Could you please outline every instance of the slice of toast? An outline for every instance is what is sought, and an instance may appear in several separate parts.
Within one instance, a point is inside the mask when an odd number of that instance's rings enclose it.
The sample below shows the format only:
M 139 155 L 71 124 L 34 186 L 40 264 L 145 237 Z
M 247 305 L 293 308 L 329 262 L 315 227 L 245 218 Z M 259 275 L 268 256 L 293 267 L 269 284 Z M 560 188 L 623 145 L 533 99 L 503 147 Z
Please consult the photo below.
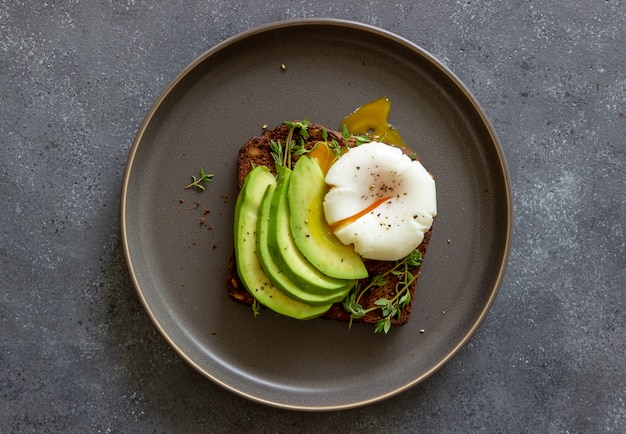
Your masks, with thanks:
M 275 174 L 274 160 L 271 154 L 270 141 L 278 141 L 282 144 L 289 133 L 289 127 L 283 124 L 271 130 L 266 130 L 262 135 L 251 138 L 242 147 L 239 152 L 237 161 L 238 173 L 238 188 L 241 189 L 246 177 L 253 167 L 265 165 Z M 235 256 L 233 251 L 229 265 L 227 277 L 228 294 L 231 299 L 243 304 L 251 305 L 253 300 L 238 276 Z M 391 299 L 396 293 L 395 289 L 398 282 L 398 277 L 389 273 L 385 278 L 386 282 L 383 286 L 376 286 L 367 291 L 360 299 L 359 304 L 365 309 L 373 307 L 377 299 L 384 298 Z M 324 141 L 323 132 L 325 130 L 328 142 L 334 140 L 341 146 L 346 146 L 343 136 L 339 132 L 326 129 L 318 124 L 310 123 L 308 127 L 309 136 L 306 142 L 305 148 L 309 149 L 320 141 Z M 360 281 L 361 288 L 365 288 L 373 277 L 389 270 L 395 265 L 395 261 L 364 260 L 369 277 Z M 418 278 L 416 278 L 410 287 L 411 299 L 410 303 L 402 309 L 399 317 L 393 317 L 391 323 L 396 326 L 408 323 L 412 311 L 414 296 Z M 341 303 L 336 303 L 321 318 L 345 321 L 350 321 L 350 313 L 346 311 Z M 375 324 L 382 318 L 382 309 L 376 309 L 353 321 Z M 423 258 L 426 252 L 431 236 L 432 226 L 418 248 Z M 410 267 L 410 271 L 414 276 L 418 276 L 421 269 L 421 265 Z M 293 136 L 293 140 L 300 140 L 300 135 L 297 128 Z M 414 153 L 407 150 L 406 153 L 414 157 Z M 298 161 L 296 156 L 293 162 Z M 355 143 L 349 143 L 351 147 Z

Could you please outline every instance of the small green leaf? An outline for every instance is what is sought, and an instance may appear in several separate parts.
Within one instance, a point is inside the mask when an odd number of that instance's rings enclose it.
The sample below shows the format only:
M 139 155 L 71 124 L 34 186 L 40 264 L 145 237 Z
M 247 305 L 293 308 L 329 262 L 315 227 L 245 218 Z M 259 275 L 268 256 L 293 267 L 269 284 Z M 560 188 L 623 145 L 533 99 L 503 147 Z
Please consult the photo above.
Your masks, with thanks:
M 328 140 L 328 136 L 327 132 L 325 128 L 322 128 L 321 131 L 321 135 L 324 142 L 327 142 Z
M 382 311 L 383 316 L 387 317 L 391 317 L 395 313 L 397 309 L 395 309 L 393 305 L 389 304 L 391 305 L 386 306 Z
M 261 304 L 255 299 L 254 298 L 252 305 L 251 305 L 253 313 L 253 316 L 256 317 L 260 315 Z
M 360 144 L 368 143 L 372 141 L 369 137 L 365 136 L 354 136 L 357 145 L 362 145 Z
M 402 308 L 407 307 L 409 304 L 411 300 L 411 294 L 408 290 L 399 300 L 398 302 Z
M 370 285 L 374 286 L 381 287 L 387 284 L 387 280 L 381 275 L 377 275 L 372 278 Z
M 389 331 L 391 327 L 391 320 L 389 317 L 385 317 L 378 321 L 375 325 L 374 333 L 383 333 L 387 334 Z
M 350 132 L 349 134 L 348 128 L 346 124 L 342 124 L 341 129 L 341 133 L 345 141 L 348 141 L 350 137 Z
M 418 266 L 421 264 L 422 260 L 422 255 L 420 251 L 416 249 L 407 256 L 406 261 L 409 266 Z

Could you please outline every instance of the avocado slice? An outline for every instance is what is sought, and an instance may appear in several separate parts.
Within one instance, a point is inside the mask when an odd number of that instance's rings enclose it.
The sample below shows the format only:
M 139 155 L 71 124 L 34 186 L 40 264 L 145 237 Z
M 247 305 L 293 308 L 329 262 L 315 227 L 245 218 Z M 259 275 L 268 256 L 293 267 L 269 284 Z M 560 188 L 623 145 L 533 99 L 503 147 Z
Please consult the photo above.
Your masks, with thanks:
M 289 297 L 279 289 L 273 286 L 261 266 L 257 253 L 256 231 L 260 205 L 267 188 L 275 188 L 276 182 L 274 177 L 266 166 L 257 166 L 247 176 L 236 203 L 234 229 L 236 263 L 239 276 L 242 282 L 250 294 L 260 303 L 280 314 L 298 319 L 309 319 L 317 317 L 327 311 L 330 306 L 311 306 L 300 302 Z
M 345 289 L 328 293 L 307 291 L 292 281 L 277 262 L 273 253 L 277 249 L 269 244 L 269 228 L 271 221 L 275 216 L 272 212 L 272 200 L 277 187 L 269 186 L 261 203 L 261 207 L 257 224 L 257 250 L 262 268 L 274 286 L 278 288 L 291 298 L 313 306 L 324 306 L 329 309 L 332 303 L 340 301 L 349 293 L 350 288 Z
M 298 248 L 307 259 L 323 273 L 329 276 L 342 279 L 360 279 L 368 277 L 368 273 L 361 257 L 354 250 L 353 245 L 345 245 L 339 241 L 326 221 L 323 210 L 322 203 L 327 190 L 322 169 L 314 159 L 304 156 L 299 159 L 294 168 L 290 183 L 288 195 L 290 214 L 290 225 L 294 240 Z
M 277 265 L 289 279 L 304 291 L 331 296 L 335 295 L 342 298 L 357 281 L 353 280 L 339 279 L 327 276 L 314 266 L 302 255 L 295 242 L 292 235 L 290 225 L 289 207 L 287 195 L 292 172 L 289 168 L 281 167 L 278 171 L 278 178 L 276 190 L 271 200 L 268 233 L 268 247 Z

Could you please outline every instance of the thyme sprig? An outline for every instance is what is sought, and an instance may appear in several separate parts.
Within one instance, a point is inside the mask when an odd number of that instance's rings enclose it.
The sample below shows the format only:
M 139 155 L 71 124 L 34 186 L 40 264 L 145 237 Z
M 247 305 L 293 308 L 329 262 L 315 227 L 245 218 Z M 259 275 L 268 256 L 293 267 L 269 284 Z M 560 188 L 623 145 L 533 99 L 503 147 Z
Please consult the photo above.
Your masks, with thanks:
M 288 135 L 282 145 L 279 141 L 271 140 L 269 143 L 271 153 L 277 168 L 283 166 L 281 167 L 291 168 L 293 157 L 303 155 L 309 152 L 305 147 L 305 142 L 309 137 L 308 129 L 309 121 L 307 117 L 303 120 L 298 122 L 285 121 L 284 124 L 289 127 Z M 299 130 L 300 135 L 297 141 L 292 138 L 296 130 Z
M 195 187 L 203 191 L 206 189 L 202 184 L 204 182 L 209 182 L 213 181 L 214 174 L 206 174 L 202 167 L 199 168 L 200 177 L 198 178 L 192 175 L 192 182 L 183 188 L 187 189 Z
M 358 319 L 370 312 L 380 309 L 382 314 L 381 318 L 375 325 L 374 332 L 378 333 L 382 332 L 386 334 L 390 331 L 393 318 L 400 318 L 403 308 L 409 306 L 411 299 L 410 288 L 419 275 L 413 274 L 412 269 L 419 266 L 422 261 L 422 255 L 420 251 L 416 249 L 403 259 L 398 260 L 392 268 L 383 273 L 374 276 L 370 281 L 368 285 L 363 288 L 361 284 L 357 283 L 348 296 L 344 299 L 343 304 L 344 309 L 350 314 L 350 322 L 349 326 L 351 327 L 353 319 Z M 392 275 L 397 277 L 397 282 L 395 286 L 395 294 L 391 299 L 384 298 L 380 298 L 375 301 L 373 306 L 366 309 L 361 306 L 360 301 L 364 294 L 370 290 L 377 287 L 381 287 L 387 284 L 387 276 Z

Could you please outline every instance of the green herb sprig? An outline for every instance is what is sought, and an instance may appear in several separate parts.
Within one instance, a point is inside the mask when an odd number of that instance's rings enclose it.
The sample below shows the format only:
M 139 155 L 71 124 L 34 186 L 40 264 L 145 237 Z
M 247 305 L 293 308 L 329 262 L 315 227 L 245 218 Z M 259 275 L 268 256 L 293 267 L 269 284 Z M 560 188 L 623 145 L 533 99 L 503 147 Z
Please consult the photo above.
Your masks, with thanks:
M 194 187 L 204 191 L 206 187 L 201 183 L 205 182 L 209 182 L 213 181 L 214 175 L 205 173 L 205 172 L 201 166 L 199 170 L 200 177 L 192 176 L 192 182 L 183 188 L 188 189 Z
M 344 299 L 343 304 L 344 309 L 350 314 L 350 322 L 349 326 L 351 327 L 353 319 L 359 319 L 368 313 L 378 309 L 382 311 L 382 318 L 375 324 L 374 333 L 388 333 L 391 327 L 392 319 L 401 317 L 402 309 L 409 305 L 411 300 L 410 288 L 418 276 L 413 274 L 412 269 L 419 266 L 422 261 L 422 254 L 416 249 L 406 257 L 396 262 L 393 268 L 383 273 L 374 276 L 366 287 L 362 288 L 358 282 L 348 296 Z M 365 309 L 360 305 L 360 301 L 363 295 L 372 288 L 381 287 L 387 284 L 387 278 L 390 274 L 396 276 L 398 280 L 395 287 L 395 294 L 391 299 L 381 298 L 377 299 L 372 307 Z
M 288 134 L 283 144 L 277 141 L 272 140 L 269 144 L 270 148 L 276 167 L 282 167 L 291 168 L 292 164 L 292 158 L 295 156 L 300 156 L 309 152 L 305 147 L 305 140 L 309 138 L 308 127 L 310 122 L 306 117 L 303 121 L 297 122 L 285 121 L 284 124 L 289 127 Z M 300 136 L 300 141 L 293 140 L 293 135 L 296 130 L 299 130 Z

